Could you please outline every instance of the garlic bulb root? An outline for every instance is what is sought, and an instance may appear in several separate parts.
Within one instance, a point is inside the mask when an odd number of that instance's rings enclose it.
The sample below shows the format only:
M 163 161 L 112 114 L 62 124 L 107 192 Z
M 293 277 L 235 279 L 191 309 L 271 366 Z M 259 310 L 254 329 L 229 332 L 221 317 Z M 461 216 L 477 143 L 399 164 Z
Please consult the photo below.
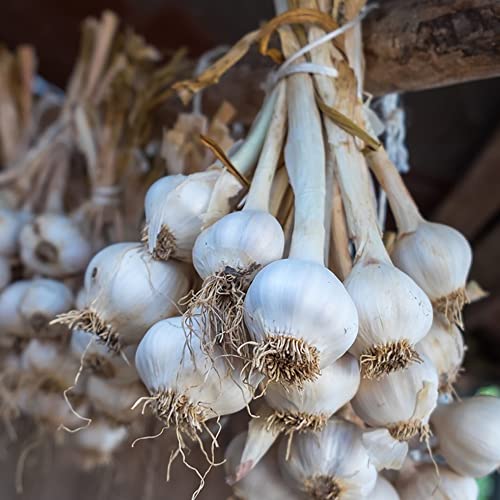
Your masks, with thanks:
M 406 442 L 414 437 L 418 436 L 420 441 L 423 441 L 427 443 L 432 434 L 429 425 L 417 419 L 412 420 L 403 421 L 388 425 L 387 428 L 393 438 L 401 442 Z
M 323 475 L 319 474 L 305 479 L 303 483 L 303 490 L 311 500 L 340 500 L 343 490 L 342 484 L 339 480 L 327 475 Z
M 364 377 L 370 379 L 379 379 L 383 376 L 389 373 L 405 369 L 410 364 L 414 362 L 421 362 L 422 360 L 417 352 L 407 339 L 402 339 L 395 341 L 391 341 L 384 344 L 373 345 L 360 356 L 360 366 Z
M 159 260 L 168 260 L 173 254 L 177 247 L 176 239 L 173 233 L 169 230 L 168 226 L 164 224 L 160 228 L 159 232 L 156 238 L 156 242 L 153 248 L 152 253 L 153 258 Z M 142 230 L 141 241 L 145 246 L 149 246 L 149 238 L 148 234 L 149 228 L 147 223 Z
M 271 381 L 283 384 L 285 386 L 294 386 L 301 389 L 305 382 L 315 380 L 320 374 L 320 359 L 319 350 L 314 346 L 307 343 L 304 339 L 291 336 L 274 334 L 266 336 L 263 341 L 254 346 L 252 356 L 253 361 L 252 366 L 263 374 Z
M 456 290 L 446 296 L 433 300 L 432 303 L 434 310 L 444 316 L 450 324 L 455 324 L 463 328 L 462 311 L 465 305 L 469 302 L 464 287 Z
M 260 267 L 255 263 L 244 269 L 236 269 L 227 265 L 223 270 L 206 277 L 199 291 L 191 295 L 186 312 L 184 314 L 184 323 L 189 334 L 201 332 L 202 336 L 201 343 L 208 355 L 212 355 L 216 345 L 222 348 L 223 352 L 232 356 L 236 355 L 246 360 L 250 359 L 250 354 L 247 342 L 248 338 L 244 324 L 244 301 L 247 290 L 253 277 Z

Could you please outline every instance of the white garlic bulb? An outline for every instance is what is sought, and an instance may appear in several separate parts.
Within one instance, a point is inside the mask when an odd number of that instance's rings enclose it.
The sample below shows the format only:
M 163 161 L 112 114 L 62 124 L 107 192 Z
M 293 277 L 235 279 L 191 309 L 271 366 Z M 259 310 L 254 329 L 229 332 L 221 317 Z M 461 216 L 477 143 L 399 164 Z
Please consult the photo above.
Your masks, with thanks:
M 129 423 L 137 417 L 140 411 L 138 407 L 134 411 L 130 410 L 137 400 L 147 395 L 144 386 L 138 382 L 126 385 L 117 385 L 108 380 L 95 376 L 90 376 L 87 382 L 86 393 L 89 400 L 97 411 L 118 423 Z
M 459 373 L 464 357 L 465 352 L 464 339 L 458 327 L 453 324 L 446 324 L 439 316 L 435 316 L 432 327 L 427 335 L 417 344 L 416 349 L 419 354 L 427 356 L 433 363 L 437 371 L 440 378 L 440 392 L 444 393 L 448 393 L 452 392 L 454 383 Z
M 0 255 L 0 291 L 6 288 L 9 283 L 10 283 L 12 278 L 10 262 L 6 257 Z
M 111 348 L 117 350 L 124 346 L 138 343 L 150 326 L 161 319 L 174 315 L 178 312 L 177 301 L 187 293 L 191 285 L 190 271 L 186 265 L 173 260 L 166 262 L 158 261 L 145 251 L 142 245 L 134 243 L 119 243 L 108 246 L 95 255 L 89 264 L 85 273 L 86 309 L 61 315 L 59 321 L 68 323 L 73 327 L 87 331 L 94 334 Z
M 309 432 L 297 435 L 290 447 L 290 455 L 287 460 L 287 439 L 281 442 L 279 450 L 279 463 L 282 474 L 286 481 L 309 498 L 320 499 L 329 498 L 348 499 L 352 500 L 369 497 L 370 492 L 374 489 L 377 477 L 377 471 L 371 463 L 368 455 L 361 441 L 361 430 L 353 424 L 334 417 L 322 431 L 317 433 Z
M 418 467 L 413 475 L 406 481 L 398 485 L 398 489 L 401 500 L 477 500 L 479 492 L 478 486 L 476 482 L 473 478 L 460 476 L 447 467 L 439 467 L 439 477 L 434 466 L 429 464 Z
M 68 276 L 83 271 L 91 256 L 91 245 L 84 237 L 77 225 L 72 219 L 66 216 L 57 214 L 42 214 L 24 226 L 20 235 L 20 251 L 23 264 L 31 271 L 55 278 Z
M 24 295 L 20 305 L 20 313 L 25 323 L 27 329 L 37 336 L 56 335 L 62 333 L 65 329 L 58 325 L 49 326 L 49 322 L 54 319 L 57 315 L 67 311 L 72 307 L 74 300 L 72 291 L 63 283 L 59 281 L 48 279 L 34 279 Z
M 406 368 L 411 363 L 418 360 L 418 355 L 413 346 L 425 336 L 431 327 L 433 315 L 431 303 L 423 291 L 405 274 L 392 265 L 388 259 L 376 259 L 369 253 L 358 260 L 346 280 L 345 285 L 357 308 L 359 319 L 359 331 L 350 352 L 360 359 L 363 375 L 369 378 L 379 378 L 388 373 Z
M 358 328 L 358 318 L 355 306 L 342 284 L 335 275 L 319 263 L 300 259 L 283 259 L 271 263 L 258 273 L 250 286 L 245 299 L 245 322 L 251 337 L 257 344 L 253 351 L 254 366 L 271 380 L 286 385 L 294 385 L 300 387 L 308 380 L 313 380 L 319 376 L 321 370 L 342 356 L 355 340 Z
M 23 337 L 29 336 L 31 334 L 26 327 L 24 320 L 21 314 L 20 307 L 25 294 L 31 285 L 31 281 L 27 280 L 20 280 L 11 284 L 0 293 L 0 332 L 4 335 L 13 335 Z
M 291 489 L 286 483 L 281 476 L 277 464 L 276 449 L 273 449 L 246 475 L 242 479 L 236 483 L 232 484 L 233 491 L 237 498 L 243 500 L 263 500 L 268 498 L 275 500 L 299 500 L 298 494 Z M 226 474 L 228 478 L 233 478 L 239 466 L 246 438 L 246 433 L 241 433 L 234 438 L 228 446 L 225 453 L 226 462 L 225 463 Z
M 334 363 L 322 369 L 321 374 L 316 380 L 305 382 L 302 391 L 292 387 L 285 389 L 281 384 L 271 383 L 267 386 L 265 397 L 268 404 L 274 411 L 267 420 L 269 426 L 287 434 L 309 430 L 321 430 L 333 414 L 352 399 L 358 390 L 360 379 L 359 364 L 353 356 L 345 355 Z
M 370 500 L 400 500 L 400 497 L 397 491 L 391 483 L 381 475 L 378 475 L 374 490 L 369 495 Z M 411 500 L 416 500 L 415 498 Z
M 7 208 L 0 208 L 0 255 L 8 257 L 14 256 L 18 250 L 19 238 L 20 233 L 23 227 L 31 218 L 31 214 L 27 212 L 11 210 Z
M 83 367 L 91 372 L 108 380 L 112 379 L 114 384 L 122 384 L 127 385 L 139 379 L 134 363 L 136 346 L 125 346 L 120 353 L 108 350 L 107 346 L 97 341 L 96 337 L 91 333 L 76 329 L 72 331 L 69 349 L 70 352 Z
M 178 430 L 191 436 L 195 436 L 204 429 L 205 421 L 211 418 L 232 414 L 244 408 L 252 399 L 252 391 L 241 381 L 239 368 L 231 369 L 226 366 L 224 359 L 219 356 L 209 359 L 203 351 L 198 336 L 194 336 L 187 342 L 182 317 L 175 317 L 158 322 L 150 328 L 138 346 L 135 359 L 138 374 L 152 396 L 146 404 L 151 406 L 154 414 L 168 427 L 174 425 Z
M 408 452 L 408 440 L 416 436 L 426 440 L 429 433 L 428 422 L 431 413 L 437 405 L 438 391 L 438 375 L 435 368 L 429 359 L 422 355 L 423 362 L 419 363 L 414 363 L 404 370 L 391 373 L 378 380 L 362 379 L 357 393 L 352 401 L 352 405 L 357 415 L 367 424 L 377 429 L 364 432 L 363 441 L 369 452 L 372 462 L 379 468 L 400 468 Z
M 439 405 L 431 417 L 431 424 L 439 443 L 439 452 L 454 471 L 464 476 L 481 477 L 490 473 L 500 466 L 500 399 L 489 396 L 475 396 L 443 405 Z

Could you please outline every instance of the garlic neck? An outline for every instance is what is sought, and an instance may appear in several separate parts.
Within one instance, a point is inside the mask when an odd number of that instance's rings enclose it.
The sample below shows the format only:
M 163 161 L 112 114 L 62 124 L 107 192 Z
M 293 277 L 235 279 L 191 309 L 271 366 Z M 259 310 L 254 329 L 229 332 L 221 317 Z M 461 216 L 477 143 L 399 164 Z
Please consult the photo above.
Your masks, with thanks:
M 379 183 L 386 193 L 400 234 L 404 234 L 415 231 L 420 223 L 424 220 L 403 181 L 400 174 L 395 166 L 391 161 L 383 148 L 380 149 L 367 155 L 368 162 Z

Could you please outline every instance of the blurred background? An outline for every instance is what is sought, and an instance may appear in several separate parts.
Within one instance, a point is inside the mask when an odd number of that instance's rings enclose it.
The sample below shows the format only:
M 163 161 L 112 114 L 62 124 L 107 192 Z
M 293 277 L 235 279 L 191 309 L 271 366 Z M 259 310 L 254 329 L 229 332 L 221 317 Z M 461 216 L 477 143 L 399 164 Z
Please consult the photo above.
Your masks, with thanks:
M 410 190 L 427 218 L 455 226 L 468 237 L 474 248 L 474 262 L 471 277 L 489 292 L 489 297 L 467 308 L 465 314 L 467 353 L 464 372 L 459 382 L 459 393 L 469 394 L 485 387 L 496 387 L 500 376 L 500 79 L 489 79 L 429 90 L 409 92 L 403 95 L 411 169 L 406 179 Z M 231 44 L 274 14 L 271 0 L 92 0 L 69 2 L 53 0 L 3 0 L 0 21 L 0 40 L 10 48 L 25 42 L 35 46 L 39 62 L 39 75 L 63 89 L 76 56 L 82 19 L 90 15 L 98 16 L 105 9 L 110 9 L 165 54 L 184 45 L 193 58 L 220 44 Z M 15 497 L 13 479 L 18 455 L 36 436 L 26 435 L 16 444 L 11 444 L 2 450 L 4 460 L 0 469 L 0 490 L 2 499 L 125 499 L 188 498 L 197 478 L 178 464 L 174 471 L 174 482 L 168 486 L 163 483 L 169 451 L 167 442 L 140 443 L 135 450 L 126 449 L 112 466 L 86 474 L 75 469 L 64 454 L 45 444 L 32 453 L 25 465 L 24 493 Z M 256 75 L 251 69 L 250 62 L 240 68 L 237 84 L 229 85 L 228 100 L 251 116 L 258 108 L 261 96 Z M 199 498 L 225 499 L 230 494 L 223 485 L 221 470 L 211 472 L 207 487 Z M 497 25 L 496 40 L 500 62 L 500 29 Z M 223 88 L 209 91 L 221 94 Z

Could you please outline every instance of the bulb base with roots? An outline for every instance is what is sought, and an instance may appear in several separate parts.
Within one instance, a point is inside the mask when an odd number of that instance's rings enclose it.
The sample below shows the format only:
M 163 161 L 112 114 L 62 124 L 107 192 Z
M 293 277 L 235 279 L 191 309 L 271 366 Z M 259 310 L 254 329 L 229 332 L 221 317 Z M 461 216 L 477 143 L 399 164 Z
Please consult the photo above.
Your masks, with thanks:
M 413 362 L 422 362 L 421 358 L 417 352 L 407 339 L 401 339 L 401 340 L 389 342 L 372 346 L 363 352 L 359 359 L 361 371 L 364 378 L 378 380 L 387 374 L 407 368 Z
M 177 247 L 175 237 L 166 225 L 162 225 L 156 239 L 154 247 L 152 251 L 152 255 L 155 260 L 166 261 L 173 257 Z M 149 241 L 149 228 L 147 224 L 142 231 L 141 241 L 147 246 Z
M 425 424 L 420 420 L 410 420 L 408 421 L 403 421 L 387 426 L 389 432 L 393 438 L 401 442 L 406 442 L 413 438 L 418 436 L 420 441 L 428 441 L 431 435 L 429 424 Z
M 343 489 L 338 479 L 327 475 L 318 474 L 305 479 L 303 483 L 303 490 L 311 500 L 339 500 L 341 497 Z
M 443 315 L 450 324 L 455 324 L 463 329 L 463 324 L 462 311 L 464 306 L 469 302 L 466 293 L 465 288 L 460 288 L 451 293 L 446 296 L 441 297 L 432 301 L 432 304 L 435 311 Z

